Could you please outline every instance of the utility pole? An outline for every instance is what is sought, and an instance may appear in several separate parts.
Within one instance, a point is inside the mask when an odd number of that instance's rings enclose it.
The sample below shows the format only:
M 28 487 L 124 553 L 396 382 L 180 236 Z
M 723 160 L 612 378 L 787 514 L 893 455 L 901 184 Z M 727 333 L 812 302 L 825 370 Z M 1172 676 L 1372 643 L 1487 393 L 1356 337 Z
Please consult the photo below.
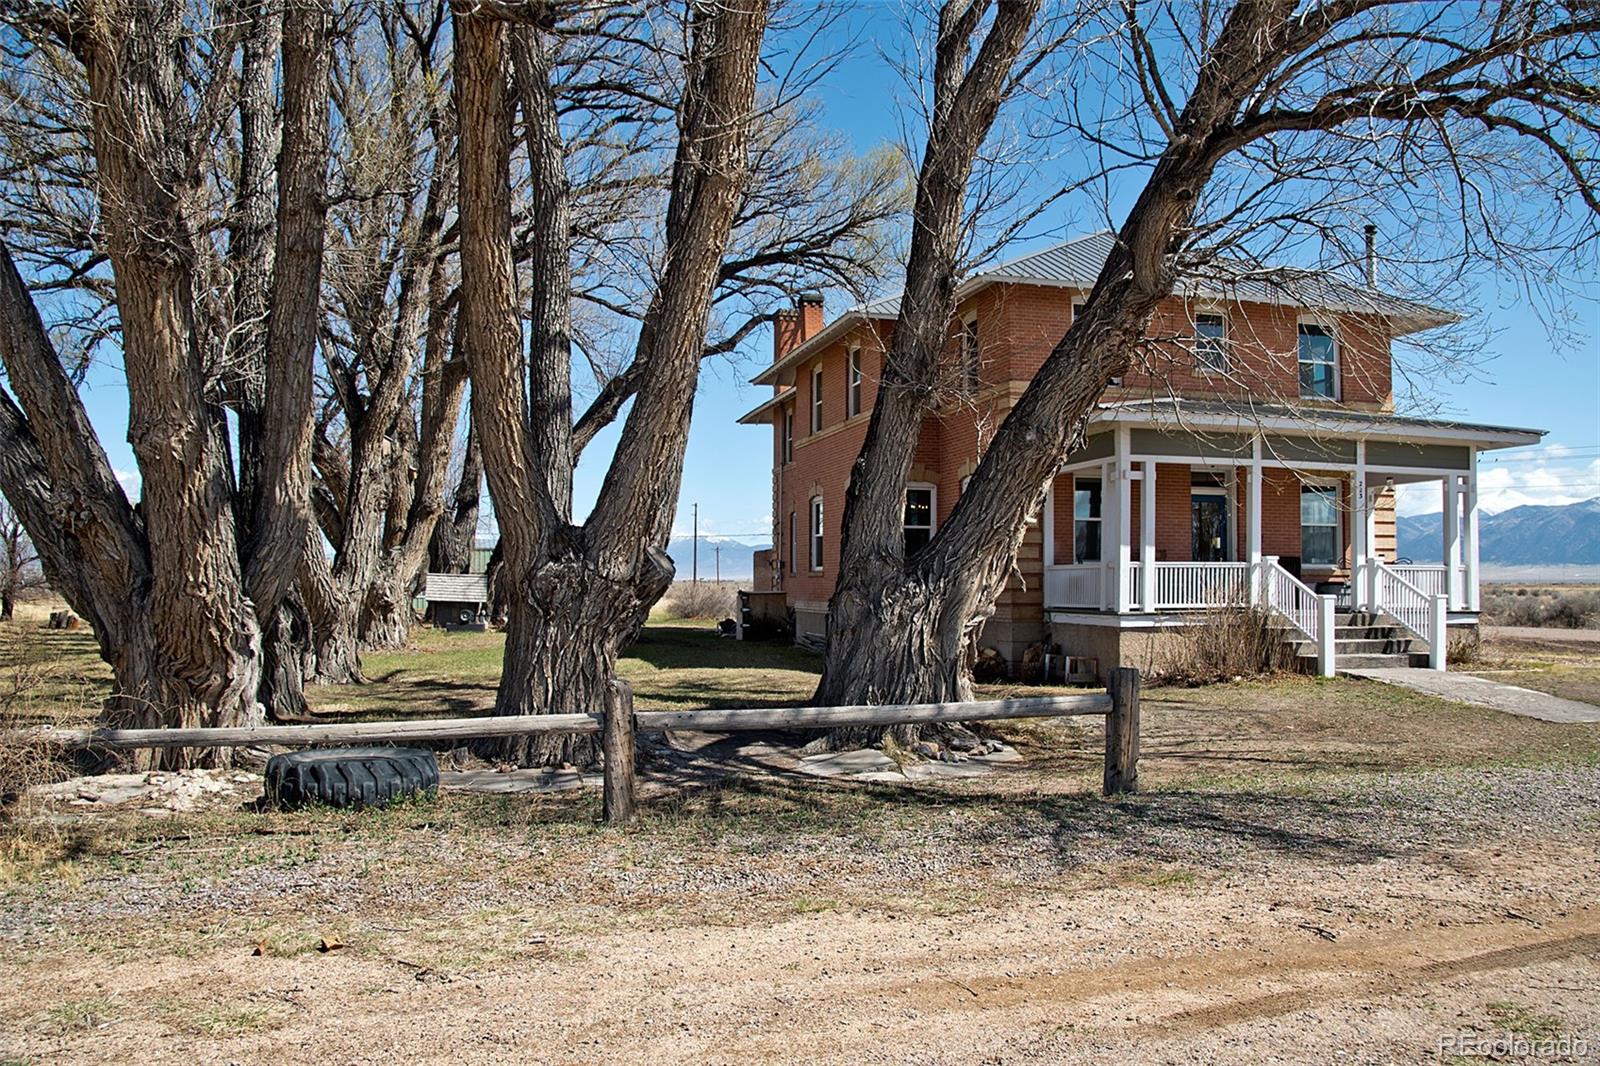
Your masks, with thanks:
M 721 582 L 720 575 L 720 555 L 721 547 L 720 543 L 714 543 L 715 568 L 716 582 L 719 586 Z
M 692 584 L 698 584 L 698 503 L 693 504 L 692 547 L 692 562 L 691 566 Z

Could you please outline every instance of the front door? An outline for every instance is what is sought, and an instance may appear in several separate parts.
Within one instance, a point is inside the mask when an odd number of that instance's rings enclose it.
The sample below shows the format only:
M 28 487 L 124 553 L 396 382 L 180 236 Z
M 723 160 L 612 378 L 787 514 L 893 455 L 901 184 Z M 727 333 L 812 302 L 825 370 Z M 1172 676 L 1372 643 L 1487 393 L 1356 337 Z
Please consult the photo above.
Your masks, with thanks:
M 1196 493 L 1192 497 L 1192 560 L 1200 562 L 1215 562 L 1226 561 L 1228 546 L 1228 502 L 1225 493 Z

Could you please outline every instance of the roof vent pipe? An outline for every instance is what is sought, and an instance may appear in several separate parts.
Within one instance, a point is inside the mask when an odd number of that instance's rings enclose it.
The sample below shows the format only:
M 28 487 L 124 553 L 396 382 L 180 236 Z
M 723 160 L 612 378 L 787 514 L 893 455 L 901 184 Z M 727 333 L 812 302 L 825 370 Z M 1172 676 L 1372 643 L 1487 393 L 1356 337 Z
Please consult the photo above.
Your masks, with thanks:
M 1376 243 L 1377 225 L 1369 223 L 1364 226 L 1365 244 L 1365 273 L 1367 286 L 1371 289 L 1377 289 L 1377 262 Z

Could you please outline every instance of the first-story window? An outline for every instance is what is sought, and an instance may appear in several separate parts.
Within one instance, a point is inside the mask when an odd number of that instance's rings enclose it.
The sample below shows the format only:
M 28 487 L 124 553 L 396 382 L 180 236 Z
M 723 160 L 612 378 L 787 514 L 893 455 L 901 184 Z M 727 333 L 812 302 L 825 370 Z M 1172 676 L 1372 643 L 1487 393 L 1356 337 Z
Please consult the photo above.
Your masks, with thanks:
M 1337 486 L 1305 485 L 1301 491 L 1301 557 L 1303 566 L 1333 566 L 1339 562 L 1339 490 Z
M 928 544 L 934 532 L 935 489 L 930 486 L 908 486 L 905 497 L 904 520 L 905 554 L 909 558 Z
M 1226 372 L 1229 367 L 1227 344 L 1226 319 L 1221 313 L 1199 313 L 1194 316 L 1195 334 L 1194 346 L 1197 368 L 1202 371 L 1219 373 Z
M 791 510 L 788 517 L 787 542 L 788 570 L 791 574 L 797 572 L 797 516 L 795 511 Z
M 782 416 L 781 443 L 781 462 L 786 465 L 792 462 L 793 456 L 794 430 L 794 410 L 792 406 L 784 406 Z
M 1075 482 L 1073 524 L 1074 548 L 1074 563 L 1101 561 L 1102 557 L 1102 483 L 1099 479 L 1077 478 Z
M 1337 399 L 1337 373 L 1338 347 L 1335 337 L 1323 326 L 1312 323 L 1300 323 L 1298 327 L 1298 348 L 1300 397 Z
M 810 569 L 819 572 L 823 567 L 824 534 L 823 529 L 824 514 L 822 496 L 816 496 L 810 500 Z

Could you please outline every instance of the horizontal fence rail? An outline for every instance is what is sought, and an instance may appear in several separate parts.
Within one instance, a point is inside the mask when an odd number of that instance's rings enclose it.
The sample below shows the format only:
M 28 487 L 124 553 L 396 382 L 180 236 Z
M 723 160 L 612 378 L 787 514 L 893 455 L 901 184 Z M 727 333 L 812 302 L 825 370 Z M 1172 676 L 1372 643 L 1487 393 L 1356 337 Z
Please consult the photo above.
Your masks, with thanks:
M 603 714 L 558 714 L 327 724 L 175 729 L 60 729 L 49 727 L 0 733 L 0 743 L 43 743 L 72 749 L 213 748 L 259 745 L 290 746 L 386 742 L 452 741 L 543 733 L 600 734 L 604 756 L 603 819 L 612 825 L 635 821 L 635 732 L 675 730 L 717 732 L 761 730 L 824 730 L 847 726 L 880 726 L 1098 714 L 1106 718 L 1103 790 L 1108 796 L 1137 790 L 1140 672 L 1130 668 L 1115 668 L 1105 692 L 956 703 L 656 711 L 634 712 L 631 686 L 615 681 Z
M 256 745 L 311 746 L 326 744 L 435 741 L 550 733 L 593 734 L 603 732 L 602 716 L 586 714 L 495 716 L 414 721 L 176 729 L 40 729 L 26 734 L 27 738 L 70 748 L 132 749 L 190 747 L 240 747 Z M 651 732 L 670 730 L 718 732 L 807 729 L 1107 714 L 1113 709 L 1109 693 L 1091 693 L 960 703 L 659 711 L 635 711 L 636 728 Z

